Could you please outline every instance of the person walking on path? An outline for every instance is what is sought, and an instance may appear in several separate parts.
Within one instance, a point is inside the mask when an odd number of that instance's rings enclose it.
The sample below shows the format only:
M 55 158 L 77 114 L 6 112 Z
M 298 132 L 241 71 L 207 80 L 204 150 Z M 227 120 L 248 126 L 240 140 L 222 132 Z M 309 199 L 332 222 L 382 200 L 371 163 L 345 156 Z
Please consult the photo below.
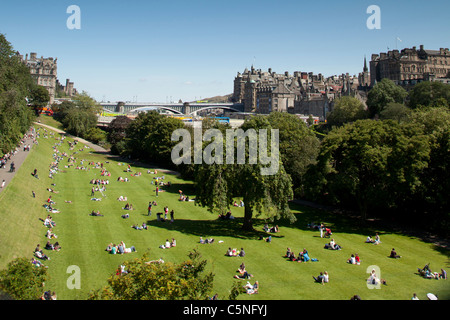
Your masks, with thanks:
M 19 169 L 25 159 L 30 153 L 23 150 L 23 148 L 18 148 L 16 153 L 11 155 L 14 159 L 14 160 L 11 164 L 10 171 L 5 167 L 3 167 L 0 171 L 0 181 L 2 181 L 0 187 L 1 185 L 0 192 L 1 192 L 6 189 L 7 188 L 5 188 L 12 179 L 13 178 L 17 168 L 18 169 Z M 28 145 L 32 146 L 33 144 L 33 139 L 28 136 L 30 135 L 26 134 L 25 137 L 24 145 Z M 31 147 L 30 150 L 31 152 Z

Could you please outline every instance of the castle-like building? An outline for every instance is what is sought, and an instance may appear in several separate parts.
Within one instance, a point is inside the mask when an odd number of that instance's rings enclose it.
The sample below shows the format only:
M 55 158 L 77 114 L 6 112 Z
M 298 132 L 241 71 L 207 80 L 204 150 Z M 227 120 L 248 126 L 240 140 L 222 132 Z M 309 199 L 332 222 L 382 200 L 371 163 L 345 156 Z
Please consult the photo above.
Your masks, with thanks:
M 291 113 L 296 114 L 311 115 L 317 117 L 322 121 L 326 118 L 326 114 L 331 110 L 335 99 L 343 95 L 349 95 L 360 97 L 360 92 L 363 88 L 368 86 L 370 77 L 367 66 L 366 61 L 362 72 L 357 76 L 350 76 L 348 73 L 337 76 L 325 77 L 321 74 L 315 75 L 311 72 L 304 72 L 296 71 L 292 74 L 286 72 L 283 74 L 276 74 L 270 67 L 267 72 L 260 69 L 256 69 L 252 66 L 250 70 L 246 68 L 243 73 L 238 72 L 234 80 L 234 90 L 232 98 L 233 102 L 244 104 L 244 112 L 253 113 L 268 114 L 274 111 Z
M 391 50 L 386 53 L 372 54 L 370 65 L 370 85 L 372 86 L 382 79 L 387 78 L 393 81 L 397 84 L 408 88 L 421 81 L 439 81 L 449 83 L 450 73 L 450 53 L 448 48 L 441 48 L 438 50 L 426 50 L 422 44 L 418 49 L 415 47 L 402 49 L 401 51 L 397 50 Z
M 50 104 L 54 103 L 57 80 L 57 59 L 49 58 L 37 58 L 37 54 L 32 52 L 29 57 L 27 53 L 24 60 L 22 55 L 21 60 L 29 67 L 31 75 L 35 80 L 37 84 L 43 86 L 48 90 L 50 98 L 49 102 Z
M 31 51 L 30 55 L 26 54 L 24 59 L 24 57 L 18 53 L 17 54 L 23 63 L 30 69 L 30 73 L 38 85 L 45 87 L 48 90 L 50 99 L 49 102 L 50 105 L 54 103 L 58 92 L 64 92 L 65 95 L 71 97 L 77 94 L 77 90 L 74 87 L 74 83 L 67 79 L 65 86 L 60 84 L 57 78 L 57 58 L 51 58 L 53 57 L 45 58 L 42 56 L 37 59 L 37 54 Z

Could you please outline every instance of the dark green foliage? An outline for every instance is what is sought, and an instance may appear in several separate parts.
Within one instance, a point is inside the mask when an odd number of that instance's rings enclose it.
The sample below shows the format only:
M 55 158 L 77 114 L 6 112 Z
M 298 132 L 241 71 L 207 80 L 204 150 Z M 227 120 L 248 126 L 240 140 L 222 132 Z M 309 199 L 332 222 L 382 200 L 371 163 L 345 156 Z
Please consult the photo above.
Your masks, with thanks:
M 412 124 L 401 124 L 391 121 L 360 120 L 354 123 L 346 125 L 330 132 L 322 143 L 317 165 L 310 169 L 307 189 L 310 196 L 317 200 L 325 198 L 331 203 L 358 208 L 364 219 L 370 210 L 376 208 L 397 209 L 406 204 L 419 192 L 422 182 L 420 178 L 428 164 L 430 148 L 429 139 L 420 127 Z
M 213 285 L 214 273 L 205 273 L 205 268 L 207 264 L 207 260 L 201 260 L 201 256 L 198 251 L 194 250 L 188 254 L 188 259 L 178 264 L 170 263 L 149 263 L 148 253 L 143 255 L 145 256 L 133 260 L 124 262 L 125 269 L 129 272 L 126 274 L 112 275 L 108 280 L 108 286 L 91 293 L 89 299 L 92 300 L 199 300 L 205 300 L 210 296 Z
M 333 109 L 327 116 L 327 121 L 328 125 L 333 126 L 340 126 L 346 123 L 353 122 L 357 120 L 364 119 L 368 117 L 368 113 L 365 109 L 365 107 L 361 101 L 356 98 L 349 96 L 343 96 L 335 101 Z
M 448 108 L 450 105 L 450 85 L 446 84 L 436 81 L 432 82 L 426 81 L 415 85 L 413 89 L 409 92 L 408 97 L 409 97 L 408 106 L 413 109 L 420 107 L 430 106 L 435 107 L 443 106 Z
M 372 118 L 379 115 L 389 103 L 398 103 L 402 104 L 406 98 L 407 94 L 406 90 L 401 87 L 397 85 L 392 81 L 386 78 L 384 78 L 379 82 L 369 91 L 368 96 L 367 104 L 369 112 L 369 116 Z
M 36 87 L 28 69 L 20 60 L 14 51 L 11 45 L 6 39 L 4 35 L 0 33 L 0 155 L 11 151 L 29 128 L 35 118 L 31 109 L 27 105 L 26 98 L 32 96 L 31 90 Z
M 17 258 L 9 263 L 7 269 L 0 271 L 0 290 L 8 294 L 15 299 L 20 300 L 39 300 L 42 294 L 43 285 L 47 278 L 47 270 L 44 266 L 37 267 L 31 263 L 27 258 Z
M 171 152 L 176 143 L 171 140 L 172 133 L 177 129 L 185 128 L 181 120 L 175 118 L 171 118 L 160 114 L 155 111 L 144 113 L 140 113 L 136 119 L 127 127 L 126 131 L 127 153 L 136 158 L 149 162 L 159 163 L 168 166 L 172 166 L 171 156 Z

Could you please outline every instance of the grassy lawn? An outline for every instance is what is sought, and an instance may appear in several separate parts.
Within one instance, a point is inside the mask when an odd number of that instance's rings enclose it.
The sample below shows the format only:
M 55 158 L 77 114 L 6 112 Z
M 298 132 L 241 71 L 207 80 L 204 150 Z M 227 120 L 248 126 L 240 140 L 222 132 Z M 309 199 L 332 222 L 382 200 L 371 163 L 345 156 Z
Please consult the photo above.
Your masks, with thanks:
M 445 280 L 426 280 L 415 273 L 428 262 L 433 271 L 449 268 L 448 253 L 416 238 L 387 230 L 361 229 L 351 219 L 292 204 L 291 208 L 296 214 L 297 222 L 293 224 L 279 220 L 280 233 L 272 234 L 272 244 L 258 240 L 265 222 L 261 217 L 255 219 L 255 232 L 240 231 L 244 208 L 232 208 L 235 220 L 222 221 L 194 203 L 178 201 L 178 189 L 194 198 L 192 183 L 170 174 L 147 174 L 147 167 L 132 167 L 132 173 L 142 171 L 142 176 L 133 176 L 126 172 L 126 164 L 86 148 L 80 143 L 70 152 L 67 138 L 57 150 L 70 154 L 76 152 L 76 166 L 65 168 L 68 162 L 66 157 L 59 164 L 60 171 L 52 180 L 48 176 L 48 167 L 52 161 L 53 145 L 59 141 L 51 136 L 44 138 L 42 127 L 38 146 L 34 148 L 12 181 L 0 195 L 2 227 L 0 231 L 0 268 L 4 268 L 14 257 L 31 257 L 36 244 L 44 246 L 47 240 L 44 235 L 46 230 L 39 218 L 44 219 L 48 213 L 42 206 L 50 194 L 60 212 L 52 215 L 57 224 L 54 230 L 62 247 L 60 252 L 46 252 L 52 259 L 43 263 L 49 267 L 50 278 L 45 288 L 57 293 L 59 299 L 84 299 L 89 291 L 104 286 L 108 277 L 122 262 L 149 252 L 150 258 L 176 262 L 182 261 L 193 248 L 197 248 L 208 261 L 208 268 L 215 273 L 214 291 L 225 299 L 234 281 L 246 282 L 232 278 L 243 260 L 248 271 L 255 276 L 250 281 L 259 280 L 260 292 L 256 295 L 240 295 L 241 300 L 341 299 L 347 300 L 356 293 L 364 300 L 410 299 L 414 291 L 422 301 L 428 292 L 433 292 L 442 299 L 449 298 L 449 282 Z M 307 223 L 321 221 L 332 226 L 334 240 L 344 248 L 338 252 L 322 248 L 330 240 L 320 238 L 319 233 L 308 228 Z M 100 170 L 88 162 L 102 162 L 105 169 L 111 173 L 104 197 L 97 191 L 95 196 L 102 201 L 91 201 L 91 180 L 100 178 Z M 388 285 L 372 290 L 367 288 L 365 281 L 372 265 L 377 265 Z M 288 246 L 297 254 L 305 247 L 316 261 L 305 263 L 289 262 L 283 257 Z M 122 255 L 110 255 L 104 250 L 110 242 L 117 243 L 123 240 L 128 247 L 135 246 L 138 252 Z M 71 265 L 79 266 L 81 274 L 81 289 L 68 289 L 67 280 L 71 274 L 67 272 Z M 152 178 L 163 175 L 172 185 L 156 196 Z M 156 212 L 163 212 L 164 205 L 175 212 L 175 223 L 156 221 Z M 326 270 L 330 274 L 330 282 L 323 286 L 314 282 L 312 277 Z M 245 258 L 224 256 L 228 247 L 246 250 Z M 380 232 L 382 244 L 377 246 L 364 243 L 367 236 Z M 345 263 L 352 253 L 358 253 L 362 261 L 361 266 Z M 167 250 L 159 249 L 159 245 L 172 238 L 176 238 L 177 246 Z M 122 209 L 126 202 L 116 201 L 120 195 L 126 196 L 136 210 L 128 211 Z M 158 201 L 151 217 L 146 216 L 148 201 Z M 387 258 L 393 246 L 401 256 L 401 260 Z M 149 230 L 134 230 L 131 225 L 148 223 Z M 213 244 L 199 244 L 199 237 L 216 239 Z M 59 194 L 51 194 L 46 190 L 53 182 Z M 82 159 L 89 170 L 75 169 Z M 88 216 L 92 210 L 99 210 L 103 217 Z M 35 167 L 39 171 L 39 180 L 30 175 Z M 119 176 L 128 178 L 130 182 L 117 182 Z M 120 216 L 130 212 L 130 218 L 124 219 Z M 30 196 L 33 189 L 37 198 Z

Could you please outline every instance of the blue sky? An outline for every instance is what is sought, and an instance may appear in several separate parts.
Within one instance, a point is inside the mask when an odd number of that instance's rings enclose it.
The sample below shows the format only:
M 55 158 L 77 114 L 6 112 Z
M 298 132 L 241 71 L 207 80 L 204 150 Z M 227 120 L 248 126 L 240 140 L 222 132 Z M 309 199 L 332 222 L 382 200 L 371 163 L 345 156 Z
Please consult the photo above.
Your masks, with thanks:
M 234 76 L 252 65 L 265 71 L 269 68 L 278 73 L 298 71 L 321 73 L 326 76 L 344 73 L 357 74 L 362 70 L 364 55 L 370 60 L 371 54 L 393 49 L 423 45 L 429 49 L 450 48 L 450 20 L 448 16 L 450 0 L 402 0 L 282 1 L 251 0 L 205 1 L 151 0 L 143 1 L 23 0 L 19 1 L 1 1 L 0 6 L 0 30 L 21 54 L 36 52 L 38 56 L 58 57 L 58 78 L 63 83 L 69 77 L 78 90 L 84 90 L 99 101 L 130 101 L 135 100 L 148 102 L 185 101 L 232 93 Z M 69 5 L 78 5 L 81 10 L 81 30 L 68 30 L 66 23 L 71 14 L 66 12 Z M 381 29 L 367 29 L 366 22 L 371 15 L 365 12 L 370 5 L 379 5 L 381 13 Z

